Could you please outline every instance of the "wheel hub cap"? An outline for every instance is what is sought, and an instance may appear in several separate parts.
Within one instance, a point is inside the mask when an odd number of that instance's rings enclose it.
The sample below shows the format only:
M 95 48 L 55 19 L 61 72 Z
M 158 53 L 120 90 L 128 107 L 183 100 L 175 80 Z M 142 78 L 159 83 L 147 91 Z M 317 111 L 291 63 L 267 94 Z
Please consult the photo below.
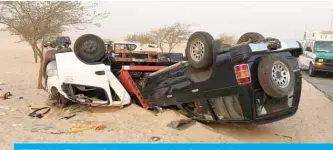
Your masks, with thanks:
M 98 47 L 96 42 L 94 41 L 87 41 L 85 42 L 84 42 L 82 47 L 85 52 L 89 53 L 93 53 L 97 50 L 97 46 Z
M 200 61 L 203 57 L 204 53 L 204 45 L 202 41 L 198 39 L 197 39 L 193 41 L 190 46 L 190 54 L 192 59 L 196 61 Z
M 288 67 L 282 62 L 281 61 L 277 61 L 273 64 L 272 71 L 272 75 L 273 83 L 279 87 L 282 88 L 284 88 L 288 86 L 290 81 L 290 76 Z

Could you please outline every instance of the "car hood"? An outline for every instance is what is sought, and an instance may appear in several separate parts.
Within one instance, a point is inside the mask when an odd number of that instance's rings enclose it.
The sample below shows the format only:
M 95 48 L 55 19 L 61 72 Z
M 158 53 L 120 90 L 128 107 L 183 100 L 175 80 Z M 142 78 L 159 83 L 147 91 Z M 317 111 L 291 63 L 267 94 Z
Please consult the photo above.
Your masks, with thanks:
M 333 53 L 316 53 L 314 54 L 318 57 L 316 58 L 329 59 L 333 59 Z

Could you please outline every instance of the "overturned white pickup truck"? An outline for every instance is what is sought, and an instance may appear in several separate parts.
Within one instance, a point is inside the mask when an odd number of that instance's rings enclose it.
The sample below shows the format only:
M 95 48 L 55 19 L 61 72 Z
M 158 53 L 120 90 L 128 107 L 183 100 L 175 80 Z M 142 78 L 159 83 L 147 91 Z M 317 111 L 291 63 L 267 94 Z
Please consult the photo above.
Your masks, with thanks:
M 55 54 L 55 59 L 47 64 L 46 71 L 46 87 L 49 92 L 55 98 L 59 98 L 60 103 L 65 105 L 72 101 L 85 104 L 111 106 L 121 106 L 129 104 L 131 102 L 131 98 L 129 94 L 123 86 L 111 71 L 111 67 L 102 63 L 91 64 L 87 64 L 79 60 L 73 52 L 67 52 L 63 53 L 59 53 Z

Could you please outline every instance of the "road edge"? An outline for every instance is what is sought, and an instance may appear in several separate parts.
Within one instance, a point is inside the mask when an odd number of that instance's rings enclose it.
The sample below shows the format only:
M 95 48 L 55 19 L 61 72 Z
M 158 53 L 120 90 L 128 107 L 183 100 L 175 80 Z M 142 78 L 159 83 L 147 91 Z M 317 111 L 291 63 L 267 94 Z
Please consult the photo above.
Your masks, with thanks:
M 333 97 L 329 95 L 322 90 L 317 86 L 312 83 L 307 79 L 303 77 L 301 78 L 303 79 L 308 83 L 314 87 L 316 88 L 314 89 L 316 89 L 322 93 L 323 93 L 326 98 L 328 98 L 332 103 L 333 101 Z

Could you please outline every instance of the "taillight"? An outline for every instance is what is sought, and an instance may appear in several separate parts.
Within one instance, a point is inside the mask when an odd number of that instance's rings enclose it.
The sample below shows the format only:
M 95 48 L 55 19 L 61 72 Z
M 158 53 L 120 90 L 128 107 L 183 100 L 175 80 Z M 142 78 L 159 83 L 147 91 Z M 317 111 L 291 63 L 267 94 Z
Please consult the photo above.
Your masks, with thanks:
M 234 66 L 234 68 L 236 76 L 238 83 L 239 84 L 247 84 L 251 82 L 251 76 L 249 71 L 249 67 L 248 64 L 242 64 Z

